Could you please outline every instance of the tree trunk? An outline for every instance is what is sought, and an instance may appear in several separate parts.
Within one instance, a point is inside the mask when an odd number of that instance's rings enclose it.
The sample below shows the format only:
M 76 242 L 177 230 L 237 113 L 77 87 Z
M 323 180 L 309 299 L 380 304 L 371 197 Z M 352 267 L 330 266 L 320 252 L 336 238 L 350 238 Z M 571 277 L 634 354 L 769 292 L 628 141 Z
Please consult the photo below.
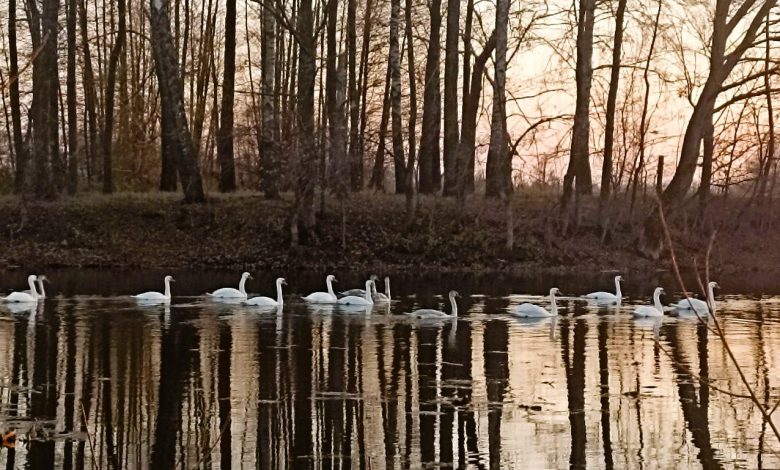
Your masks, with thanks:
M 220 167 L 219 190 L 223 192 L 231 192 L 236 190 L 236 177 L 234 155 L 234 139 L 233 135 L 234 123 L 234 108 L 235 66 L 236 38 L 236 0 L 226 0 L 225 25 L 224 67 L 220 113 L 220 122 L 217 137 L 217 156 Z
M 338 0 L 329 0 L 327 16 L 327 50 L 326 65 L 327 71 L 326 94 L 326 101 L 329 136 L 329 149 L 330 162 L 333 167 L 333 183 L 332 187 L 337 197 L 341 200 L 346 196 L 347 190 L 350 186 L 350 172 L 351 162 L 346 152 L 346 135 L 343 96 L 343 72 L 340 68 L 343 64 L 343 58 L 339 56 L 337 49 L 337 40 Z
M 395 169 L 395 190 L 398 195 L 406 192 L 405 154 L 404 149 L 402 125 L 401 84 L 400 49 L 400 21 L 401 9 L 400 0 L 391 0 L 390 32 L 389 47 L 389 58 L 391 74 L 390 96 L 392 121 L 391 125 L 392 131 L 392 144 Z
M 360 190 L 363 185 L 363 150 L 359 143 L 358 137 L 360 112 L 359 106 L 360 96 L 357 73 L 357 44 L 356 21 L 356 0 L 347 0 L 347 36 L 346 40 L 348 71 L 348 89 L 350 122 L 349 129 L 349 160 L 351 189 Z
M 102 191 L 107 194 L 114 193 L 112 151 L 113 143 L 114 94 L 115 90 L 117 66 L 124 45 L 126 28 L 125 8 L 126 4 L 125 0 L 118 0 L 118 21 L 119 25 L 115 42 L 111 51 L 109 59 L 104 118 L 105 124 L 102 141 L 103 143 L 103 184 Z
M 575 183 L 577 194 L 590 194 L 592 190 L 592 184 L 589 157 L 589 110 L 592 73 L 593 34 L 595 14 L 595 0 L 579 0 L 579 11 L 577 41 L 577 58 L 575 75 L 577 92 L 571 147 L 570 162 L 564 180 L 564 184 L 562 202 L 564 206 L 570 201 Z
M 482 82 L 485 65 L 496 45 L 496 35 L 495 30 L 488 40 L 482 52 L 475 60 L 471 78 L 470 92 L 468 97 L 463 97 L 466 105 L 462 126 L 459 147 L 459 161 L 458 166 L 460 173 L 459 178 L 460 182 L 457 194 L 458 200 L 462 204 L 468 191 L 468 161 L 474 159 L 476 129 L 480 98 L 482 90 Z
M 474 0 L 467 0 L 466 7 L 466 13 L 464 22 L 463 43 L 463 53 L 464 57 L 462 71 L 463 75 L 462 96 L 466 97 L 470 95 L 471 74 L 471 61 L 473 52 L 472 41 L 472 36 L 474 9 Z M 469 195 L 475 191 L 475 181 L 474 177 L 475 169 L 475 160 L 474 157 L 467 159 L 467 168 L 463 170 L 456 167 L 459 174 L 465 175 L 465 190 Z M 462 115 L 461 122 L 466 121 L 466 115 L 469 111 L 465 98 L 462 101 Z
M 279 181 L 280 175 L 276 151 L 276 138 L 277 130 L 276 113 L 274 99 L 274 82 L 276 74 L 276 23 L 272 12 L 266 8 L 263 12 L 262 59 L 262 154 L 262 176 L 264 192 L 266 199 L 275 199 L 279 197 Z
M 84 104 L 86 117 L 85 126 L 85 152 L 88 180 L 89 182 L 94 170 L 94 163 L 99 149 L 98 120 L 97 111 L 98 105 L 96 83 L 92 64 L 91 49 L 88 37 L 88 30 L 87 9 L 86 0 L 81 0 L 79 7 L 79 21 L 81 37 L 81 47 L 83 55 L 83 82 Z
M 438 191 L 440 182 L 440 157 L 441 109 L 440 74 L 440 56 L 441 0 L 430 0 L 430 34 L 425 75 L 421 143 L 419 159 L 419 192 L 425 194 L 430 194 Z
M 160 80 L 159 86 L 163 106 L 170 110 L 172 119 L 171 125 L 174 149 L 178 156 L 178 170 L 186 202 L 191 203 L 206 202 L 202 184 L 197 154 L 189 128 L 185 111 L 178 63 L 176 53 L 173 47 L 173 42 L 167 10 L 167 0 L 150 0 L 149 14 L 151 29 L 151 39 L 158 76 Z
M 67 9 L 67 97 L 68 119 L 68 181 L 67 188 L 70 195 L 76 194 L 78 185 L 78 158 L 79 150 L 77 105 L 76 88 L 76 30 L 77 4 L 76 0 L 68 0 Z
M 510 174 L 506 174 L 507 168 L 505 161 L 509 160 L 508 147 L 506 136 L 506 102 L 505 89 L 507 58 L 507 36 L 509 5 L 509 0 L 497 0 L 496 27 L 496 45 L 495 74 L 493 82 L 493 116 L 491 126 L 490 144 L 486 168 L 486 197 L 499 197 L 507 194 L 511 183 L 511 160 L 508 168 Z
M 415 205 L 416 193 L 415 175 L 416 161 L 416 137 L 417 131 L 416 127 L 417 117 L 417 94 L 415 68 L 414 41 L 412 21 L 413 0 L 406 0 L 405 9 L 405 28 L 406 34 L 409 83 L 409 112 L 408 135 L 408 160 L 406 166 L 406 202 L 407 224 L 411 223 L 415 216 Z
M 615 30 L 613 43 L 611 71 L 606 110 L 605 136 L 603 160 L 600 194 L 600 205 L 609 199 L 611 192 L 615 119 L 615 115 L 620 76 L 624 18 L 627 0 L 618 0 L 618 4 L 615 19 Z
M 702 139 L 703 145 L 701 179 L 698 191 L 699 205 L 699 216 L 703 221 L 710 196 L 710 191 L 712 180 L 714 149 L 714 124 L 711 120 L 706 127 Z
M 300 243 L 299 234 L 299 225 L 307 231 L 315 226 L 314 198 L 314 187 L 317 171 L 317 155 L 315 151 L 314 98 L 314 89 L 316 74 L 316 39 L 313 23 L 312 0 L 300 0 L 297 21 L 296 32 L 300 38 L 298 52 L 297 97 L 296 101 L 298 128 L 298 151 L 294 159 L 294 165 L 293 172 L 295 188 L 295 198 L 291 220 L 291 245 L 296 246 Z
M 444 100 L 443 108 L 444 118 L 444 142 L 443 146 L 444 160 L 444 174 L 443 195 L 448 196 L 456 195 L 459 185 L 459 172 L 457 167 L 459 140 L 457 111 L 458 105 L 458 64 L 459 60 L 458 49 L 459 30 L 460 0 L 448 0 L 447 7 L 447 28 L 445 42 Z
M 380 190 L 383 188 L 384 176 L 384 159 L 386 151 L 386 138 L 387 130 L 390 118 L 390 97 L 391 65 L 388 61 L 383 98 L 382 112 L 378 134 L 378 140 L 370 187 L 376 190 Z
M 370 48 L 371 34 L 373 23 L 372 8 L 373 10 L 373 0 L 366 0 L 362 43 L 361 54 L 359 87 L 360 97 L 360 124 L 357 135 L 357 151 L 359 155 L 361 170 L 361 188 L 363 184 L 362 173 L 365 148 L 365 137 L 368 120 L 367 104 L 368 100 L 368 87 L 369 54 Z
M 13 142 L 15 159 L 15 192 L 19 193 L 23 187 L 25 175 L 25 170 L 28 160 L 28 150 L 24 144 L 21 120 L 20 92 L 18 78 L 19 74 L 17 45 L 16 10 L 16 0 L 9 0 L 8 6 L 9 10 L 8 38 L 9 40 L 9 77 L 10 83 L 9 90 L 10 96 L 11 118 L 13 130 Z

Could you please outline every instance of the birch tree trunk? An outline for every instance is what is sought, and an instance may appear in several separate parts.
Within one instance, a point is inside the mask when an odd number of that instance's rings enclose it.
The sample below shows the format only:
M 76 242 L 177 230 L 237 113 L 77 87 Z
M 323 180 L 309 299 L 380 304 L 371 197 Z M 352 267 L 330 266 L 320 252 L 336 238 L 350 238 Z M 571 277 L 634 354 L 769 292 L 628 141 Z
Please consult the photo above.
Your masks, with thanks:
M 262 141 L 262 180 L 264 192 L 266 199 L 275 199 L 279 197 L 279 181 L 280 175 L 276 149 L 276 139 L 278 124 L 276 120 L 275 92 L 274 83 L 277 69 L 275 48 L 276 44 L 276 24 L 273 13 L 266 7 L 263 11 L 262 60 Z

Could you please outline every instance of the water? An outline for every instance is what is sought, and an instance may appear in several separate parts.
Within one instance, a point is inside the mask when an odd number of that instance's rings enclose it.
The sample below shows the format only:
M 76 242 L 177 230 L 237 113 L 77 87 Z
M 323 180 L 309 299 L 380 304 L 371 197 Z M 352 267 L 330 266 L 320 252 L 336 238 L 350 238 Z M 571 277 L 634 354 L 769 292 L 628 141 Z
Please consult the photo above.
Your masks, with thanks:
M 16 449 L 0 449 L 0 465 L 10 468 L 101 468 L 517 468 L 778 468 L 779 442 L 749 399 L 700 386 L 699 377 L 708 378 L 717 388 L 743 396 L 746 392 L 719 339 L 694 319 L 665 319 L 659 326 L 630 317 L 631 306 L 603 311 L 573 300 L 563 300 L 560 318 L 523 321 L 506 314 L 506 307 L 530 299 L 509 293 L 544 294 L 553 283 L 572 296 L 612 286 L 610 275 L 511 278 L 504 276 L 394 276 L 392 314 L 378 308 L 372 316 L 306 308 L 293 294 L 323 289 L 321 275 L 288 275 L 290 299 L 281 315 L 207 301 L 197 294 L 237 282 L 237 273 L 175 273 L 174 302 L 170 307 L 138 307 L 126 294 L 161 287 L 162 272 L 51 271 L 50 297 L 36 310 L 0 308 L 0 431 L 17 429 Z M 720 280 L 727 294 L 720 298 L 719 310 L 729 342 L 759 400 L 773 406 L 780 397 L 777 380 L 780 367 L 780 298 L 749 290 L 765 281 L 740 279 L 738 284 Z M 444 295 L 451 287 L 461 290 L 461 316 L 457 322 L 421 323 L 405 321 L 394 315 L 417 307 L 445 307 Z M 629 303 L 644 302 L 658 282 L 674 293 L 674 284 L 662 273 L 656 278 L 628 279 Z M 23 288 L 23 275 L 18 272 L 0 273 L 0 286 Z M 265 276 L 249 283 L 250 290 L 273 295 L 273 279 Z M 362 276 L 342 274 L 340 286 L 359 287 Z

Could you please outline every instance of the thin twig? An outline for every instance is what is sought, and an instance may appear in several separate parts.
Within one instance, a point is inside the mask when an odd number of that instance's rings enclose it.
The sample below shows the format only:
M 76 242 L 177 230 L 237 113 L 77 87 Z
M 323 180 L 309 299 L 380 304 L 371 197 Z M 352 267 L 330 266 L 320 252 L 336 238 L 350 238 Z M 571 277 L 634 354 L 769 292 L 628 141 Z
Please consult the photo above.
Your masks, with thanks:
M 724 330 L 713 311 L 712 319 L 719 339 L 720 339 L 727 354 L 734 365 L 743 384 L 746 388 L 750 396 L 751 401 L 756 405 L 774 433 L 779 442 L 780 440 L 780 431 L 773 422 L 768 412 L 761 403 L 753 390 L 746 377 L 726 339 Z M 662 226 L 669 250 L 675 276 L 683 292 L 686 291 L 675 256 L 669 229 L 664 214 L 661 202 L 657 199 L 657 206 Z M 694 307 L 694 312 L 698 314 Z
M 94 468 L 96 463 L 92 438 L 89 429 L 87 419 L 82 400 L 79 400 L 83 421 L 85 430 L 87 435 L 92 461 L 92 468 Z

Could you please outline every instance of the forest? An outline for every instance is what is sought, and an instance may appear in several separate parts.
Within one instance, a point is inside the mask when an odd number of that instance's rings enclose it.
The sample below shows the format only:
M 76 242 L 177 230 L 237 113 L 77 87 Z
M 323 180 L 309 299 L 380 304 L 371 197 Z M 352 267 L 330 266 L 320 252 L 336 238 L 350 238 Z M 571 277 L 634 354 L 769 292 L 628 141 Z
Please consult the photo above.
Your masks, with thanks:
M 328 200 L 347 224 L 347 208 L 355 199 L 381 213 L 385 196 L 370 202 L 377 191 L 402 195 L 406 225 L 418 223 L 421 200 L 453 200 L 457 206 L 480 199 L 506 223 L 506 247 L 513 248 L 521 206 L 532 203 L 531 195 L 546 194 L 567 228 L 582 223 L 584 207 L 603 236 L 632 214 L 642 253 L 657 259 L 661 246 L 658 207 L 707 227 L 713 205 L 734 199 L 742 210 L 772 208 L 778 176 L 775 126 L 780 18 L 776 0 L 546 0 L 481 2 L 472 0 L 245 0 L 7 0 L 0 8 L 0 99 L 0 189 L 21 201 L 23 226 L 27 205 L 86 193 L 179 192 L 187 203 L 200 204 L 213 194 L 239 191 L 262 195 L 262 199 L 286 201 L 283 233 L 292 247 L 311 241 Z

